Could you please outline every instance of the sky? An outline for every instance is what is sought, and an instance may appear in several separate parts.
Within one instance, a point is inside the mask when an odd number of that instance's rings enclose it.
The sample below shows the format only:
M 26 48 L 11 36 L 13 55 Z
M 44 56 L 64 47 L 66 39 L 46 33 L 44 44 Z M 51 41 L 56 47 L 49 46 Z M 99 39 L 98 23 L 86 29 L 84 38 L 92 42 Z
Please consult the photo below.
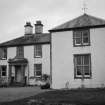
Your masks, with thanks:
M 84 13 L 82 7 L 83 9 L 83 2 L 84 0 L 0 0 L 0 43 L 6 41 L 19 37 L 24 35 L 24 26 L 26 22 L 31 22 L 32 25 L 34 26 L 34 25 L 37 20 L 41 20 L 44 26 L 44 32 L 48 32 L 48 30 L 54 28 L 54 27 L 74 18 L 75 18 L 83 14 Z M 86 5 L 86 13 L 90 15 L 95 16 L 100 18 L 105 19 L 105 0 L 85 0 Z M 35 32 L 34 29 L 33 32 Z

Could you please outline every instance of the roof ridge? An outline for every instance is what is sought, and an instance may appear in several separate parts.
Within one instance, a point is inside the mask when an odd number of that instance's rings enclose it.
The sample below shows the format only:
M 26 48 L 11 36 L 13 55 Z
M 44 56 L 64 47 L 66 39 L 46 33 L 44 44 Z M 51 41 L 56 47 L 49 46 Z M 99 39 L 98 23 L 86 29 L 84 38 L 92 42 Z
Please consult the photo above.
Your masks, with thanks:
M 77 17 L 68 21 L 64 22 L 63 24 L 59 25 L 54 28 L 53 28 L 48 31 L 52 31 L 55 30 L 53 31 L 57 30 L 66 29 L 70 29 L 78 27 L 91 26 L 96 26 L 105 25 L 105 20 L 91 15 L 84 13 L 84 14 Z
M 74 20 L 82 16 L 81 14 L 80 16 L 78 16 L 72 19 L 62 23 L 62 24 L 59 25 L 49 30 L 49 31 L 54 29 L 62 25 L 66 24 L 66 23 Z
M 14 46 L 18 46 L 22 45 L 20 46 L 28 45 L 39 44 L 43 44 L 50 43 L 50 32 L 49 34 L 45 34 L 45 32 L 42 36 L 42 34 L 37 36 L 33 35 L 32 35 L 28 37 L 23 36 L 13 39 L 12 40 L 1 43 L 0 42 L 0 47 L 1 47 L 12 46 L 10 47 Z
M 96 17 L 92 15 L 88 15 L 87 13 L 87 16 L 89 16 L 93 18 L 105 21 L 105 19 L 99 18 L 101 17 Z
M 1 43 L 0 44 L 0 45 L 6 43 L 11 42 L 9 41 L 14 41 L 14 40 L 24 37 L 22 36 L 20 37 L 19 37 L 9 40 L 5 41 Z

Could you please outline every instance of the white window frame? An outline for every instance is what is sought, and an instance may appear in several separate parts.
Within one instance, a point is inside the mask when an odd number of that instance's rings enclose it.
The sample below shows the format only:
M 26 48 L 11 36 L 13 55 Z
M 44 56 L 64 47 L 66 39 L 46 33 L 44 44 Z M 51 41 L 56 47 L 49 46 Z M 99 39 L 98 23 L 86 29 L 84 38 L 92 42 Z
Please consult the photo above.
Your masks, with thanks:
M 1 58 L 2 60 L 6 60 L 7 59 L 7 49 L 8 48 L 4 47 L 0 49 L 1 51 L 1 55 L 2 53 Z M 4 52 L 4 50 L 5 50 L 5 51 Z M 6 55 L 6 58 L 5 56 Z M 6 53 L 6 54 L 5 54 L 5 53 Z
M 24 57 L 24 47 L 22 46 L 17 46 L 17 52 L 16 53 L 17 57 Z
M 81 43 L 79 44 L 75 43 L 78 41 L 75 39 L 80 38 L 81 41 L 81 32 L 79 31 L 75 31 L 74 34 L 74 45 L 81 45 Z M 80 37 L 78 37 L 77 38 L 76 33 L 80 34 Z
M 42 76 L 42 64 L 41 63 L 39 64 L 34 64 L 34 73 L 36 78 L 41 78 Z M 37 73 L 35 72 L 40 71 L 41 73 L 41 75 L 37 75 Z M 39 65 L 40 65 L 40 70 L 38 70 L 36 66 Z
M 6 65 L 1 65 L 0 68 L 1 73 L 1 77 L 5 77 L 8 76 L 7 75 L 7 67 Z M 2 67 L 5 67 L 5 71 L 4 71 L 3 71 Z M 6 74 L 5 76 L 3 74 L 3 72 L 5 72 Z
M 90 41 L 90 37 L 89 30 L 83 30 L 82 33 L 82 45 L 89 45 Z M 84 38 L 85 37 L 86 38 L 87 37 L 88 38 L 88 42 L 86 43 L 83 42 Z M 85 36 L 84 35 L 85 31 L 87 34 L 87 36 Z
M 91 78 L 91 54 L 74 54 L 74 73 L 75 71 L 74 75 L 75 73 L 74 77 L 77 78 L 84 78 L 82 79 L 87 78 Z M 87 55 L 89 58 L 89 64 L 85 65 L 84 63 L 84 59 Z M 89 67 L 89 75 L 85 75 L 84 67 L 87 67 L 85 66 Z M 77 64 L 77 56 L 80 56 L 81 58 L 81 60 L 82 64 L 78 65 Z M 81 75 L 78 75 L 77 72 L 77 66 L 81 66 Z
M 37 58 L 41 58 L 42 56 L 42 45 L 35 45 L 34 48 L 34 57 Z
M 90 45 L 90 33 L 89 29 L 83 29 L 81 30 L 74 30 L 73 37 L 74 41 L 73 39 L 74 43 L 74 46 L 83 46 Z M 85 37 L 89 38 L 88 39 L 88 42 L 86 43 L 83 42 L 84 38 Z M 75 39 L 80 38 L 81 43 L 80 44 L 76 43 L 78 41 Z M 80 32 L 80 37 L 77 37 L 77 33 L 78 35 Z M 85 36 L 84 35 L 85 31 L 87 34 L 87 36 Z

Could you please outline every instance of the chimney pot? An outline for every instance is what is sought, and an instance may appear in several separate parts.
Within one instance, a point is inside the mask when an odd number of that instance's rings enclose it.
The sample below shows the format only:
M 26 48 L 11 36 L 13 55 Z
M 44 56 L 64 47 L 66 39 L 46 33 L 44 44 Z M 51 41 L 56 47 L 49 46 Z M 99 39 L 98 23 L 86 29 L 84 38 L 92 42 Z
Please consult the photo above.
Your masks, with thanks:
M 25 35 L 32 35 L 33 33 L 33 27 L 30 22 L 26 22 L 26 25 L 24 26 L 25 28 Z
M 35 34 L 39 34 L 43 33 L 43 25 L 39 19 L 37 22 L 36 20 L 35 29 Z

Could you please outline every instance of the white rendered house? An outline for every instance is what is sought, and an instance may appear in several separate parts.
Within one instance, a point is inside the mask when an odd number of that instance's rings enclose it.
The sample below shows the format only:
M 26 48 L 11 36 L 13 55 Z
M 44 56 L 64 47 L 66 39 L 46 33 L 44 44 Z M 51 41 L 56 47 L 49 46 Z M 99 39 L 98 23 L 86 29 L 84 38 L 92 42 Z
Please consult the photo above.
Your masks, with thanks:
M 45 74 L 49 75 L 50 77 L 50 34 L 48 33 L 43 33 L 43 23 L 42 25 L 41 21 L 37 21 L 35 25 L 35 33 L 33 33 L 33 27 L 30 22 L 27 22 L 25 26 L 25 32 L 24 36 L 8 41 L 0 44 L 0 78 L 1 84 L 3 83 L 14 84 L 31 85 L 40 84 L 40 81 L 42 81 L 42 75 Z
M 56 28 L 49 30 L 51 34 L 51 47 L 52 57 L 51 55 L 52 61 L 52 67 L 51 65 L 52 70 L 51 75 L 52 73 L 52 88 L 60 89 L 61 88 L 75 88 L 86 87 L 90 88 L 105 87 L 105 20 L 94 17 L 87 14 L 84 14 L 74 19 L 56 27 Z

